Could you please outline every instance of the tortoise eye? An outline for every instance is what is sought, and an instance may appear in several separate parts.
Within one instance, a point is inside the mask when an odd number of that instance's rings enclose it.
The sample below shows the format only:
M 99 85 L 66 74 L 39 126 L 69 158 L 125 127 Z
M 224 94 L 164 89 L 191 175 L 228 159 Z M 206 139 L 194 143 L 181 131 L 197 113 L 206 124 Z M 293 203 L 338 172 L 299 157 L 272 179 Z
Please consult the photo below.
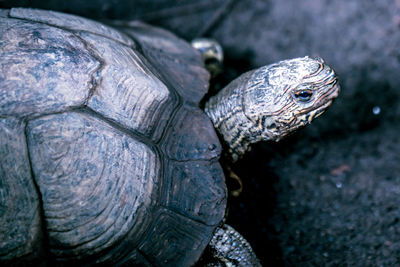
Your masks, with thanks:
M 310 90 L 300 90 L 296 92 L 295 93 L 295 97 L 299 99 L 301 101 L 305 102 L 311 99 L 312 93 L 312 91 Z

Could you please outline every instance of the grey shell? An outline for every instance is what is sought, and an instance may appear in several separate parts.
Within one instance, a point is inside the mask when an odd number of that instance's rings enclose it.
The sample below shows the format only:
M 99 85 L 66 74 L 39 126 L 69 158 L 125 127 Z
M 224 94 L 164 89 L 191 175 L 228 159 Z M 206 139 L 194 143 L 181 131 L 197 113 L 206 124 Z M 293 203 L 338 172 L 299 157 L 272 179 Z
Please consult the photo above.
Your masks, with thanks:
M 48 11 L 18 8 L 9 10 L 0 10 L 0 259 L 0 263 L 54 261 L 59 264 L 75 262 L 86 265 L 100 263 L 117 265 L 172 266 L 190 265 L 197 261 L 212 236 L 213 231 L 223 218 L 226 204 L 226 189 L 222 170 L 218 162 L 221 148 L 209 118 L 197 107 L 208 88 L 208 74 L 204 68 L 200 55 L 185 42 L 166 31 L 140 23 L 132 23 L 130 27 L 118 30 L 84 18 Z

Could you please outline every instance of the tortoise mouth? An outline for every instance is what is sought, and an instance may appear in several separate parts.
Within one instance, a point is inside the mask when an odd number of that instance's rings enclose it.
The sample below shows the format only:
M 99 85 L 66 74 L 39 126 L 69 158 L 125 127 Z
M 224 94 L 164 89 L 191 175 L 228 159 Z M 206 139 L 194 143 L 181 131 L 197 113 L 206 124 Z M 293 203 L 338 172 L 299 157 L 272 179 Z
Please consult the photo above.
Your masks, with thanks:
M 324 106 L 328 107 L 328 106 L 333 103 L 334 99 L 336 99 L 338 96 L 340 92 L 340 86 L 336 77 L 335 76 L 332 87 L 324 94 L 322 95 L 316 103 L 316 107 L 314 108 L 320 108 Z M 325 103 L 329 103 L 329 105 L 325 105 L 327 104 Z
M 310 122 L 311 122 L 311 120 L 315 119 L 322 115 L 328 108 L 333 102 L 334 98 L 327 101 L 327 102 L 318 107 L 318 108 L 315 113 L 312 117 L 307 120 Z

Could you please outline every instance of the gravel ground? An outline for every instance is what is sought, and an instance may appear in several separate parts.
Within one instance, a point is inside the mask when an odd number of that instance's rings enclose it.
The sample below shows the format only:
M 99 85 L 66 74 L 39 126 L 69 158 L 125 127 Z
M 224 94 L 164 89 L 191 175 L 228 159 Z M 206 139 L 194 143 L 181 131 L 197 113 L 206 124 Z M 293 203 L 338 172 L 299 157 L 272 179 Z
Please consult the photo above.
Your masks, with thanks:
M 228 222 L 242 233 L 250 242 L 265 266 L 400 266 L 400 74 L 400 0 L 372 0 L 368 1 L 342 0 L 279 0 L 215 1 L 158 1 L 150 1 L 152 5 L 137 5 L 141 8 L 127 12 L 137 1 L 127 1 L 127 9 L 112 0 L 97 0 L 95 5 L 83 8 L 75 0 L 68 4 L 58 5 L 56 0 L 46 1 L 19 1 L 24 5 L 48 6 L 97 18 L 122 19 L 138 17 L 171 29 L 188 40 L 200 34 L 210 36 L 220 41 L 226 52 L 226 71 L 218 82 L 223 83 L 246 70 L 286 58 L 308 55 L 320 55 L 339 73 L 342 93 L 326 114 L 305 129 L 278 144 L 262 143 L 254 146 L 252 151 L 233 168 L 244 182 L 244 192 L 238 197 L 231 197 Z M 4 6 L 16 1 L 0 1 Z M 187 8 L 175 8 L 176 3 Z M 145 13 L 146 8 L 152 8 L 151 12 Z
M 232 199 L 228 222 L 232 224 L 248 238 L 265 266 L 400 266 L 400 142 L 400 111 L 399 107 L 400 81 L 400 30 L 400 1 L 329 1 L 325 0 L 303 1 L 275 1 L 264 1 L 240 2 L 212 34 L 237 58 L 248 57 L 250 67 L 286 58 L 307 55 L 319 55 L 335 68 L 340 77 L 343 92 L 326 114 L 307 128 L 279 144 L 264 143 L 256 146 L 235 168 L 244 182 L 244 193 L 238 198 Z

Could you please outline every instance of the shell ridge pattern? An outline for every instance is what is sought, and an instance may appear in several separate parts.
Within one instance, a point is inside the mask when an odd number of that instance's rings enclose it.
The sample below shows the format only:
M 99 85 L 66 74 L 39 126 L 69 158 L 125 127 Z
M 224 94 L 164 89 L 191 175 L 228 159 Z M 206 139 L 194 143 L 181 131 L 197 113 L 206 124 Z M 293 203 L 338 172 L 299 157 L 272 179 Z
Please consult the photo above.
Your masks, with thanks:
M 84 102 L 83 106 L 87 106 L 89 100 L 93 95 L 97 88 L 98 84 L 100 84 L 102 79 L 101 78 L 101 72 L 103 71 L 105 64 L 104 60 L 99 55 L 92 46 L 91 44 L 82 38 L 77 34 L 73 34 L 81 40 L 90 55 L 94 58 L 99 62 L 99 65 L 96 70 L 93 71 L 90 76 L 91 76 L 89 87 L 89 92 Z
M 209 120 L 193 101 L 189 101 L 181 94 L 184 89 L 181 82 L 164 69 L 174 69 L 179 76 L 179 71 L 187 71 L 187 66 L 181 62 L 180 58 L 174 57 L 167 52 L 153 49 L 150 43 L 142 43 L 136 39 L 138 45 L 138 49 L 156 71 L 171 92 L 177 95 L 178 102 L 168 120 L 168 124 L 164 129 L 159 142 L 164 157 L 162 195 L 162 201 L 159 211 L 169 213 L 173 218 L 178 217 L 196 224 L 197 231 L 202 228 L 209 229 L 200 235 L 207 236 L 199 247 L 205 246 L 211 237 L 213 229 L 222 219 L 226 202 L 225 188 L 218 182 L 224 182 L 222 172 L 217 168 L 219 155 L 219 141 Z M 158 225 L 162 222 L 156 222 L 150 226 L 141 246 L 139 246 L 139 250 L 152 264 L 166 264 L 172 266 L 180 265 L 177 260 L 162 261 L 163 257 L 169 257 L 167 248 L 159 248 L 163 252 L 155 259 L 150 255 L 158 250 L 149 244 L 147 250 L 142 247 L 152 241 L 148 239 L 158 239 L 161 243 L 165 240 L 159 235 L 167 235 L 161 230 L 156 229 L 165 227 Z M 173 239 L 185 243 L 185 236 L 190 234 L 185 232 L 187 226 L 174 224 L 170 227 L 180 232 Z M 192 185 L 205 188 L 209 185 L 213 188 L 211 193 L 208 187 L 200 196 L 197 190 Z M 216 162 L 215 171 L 209 172 L 211 162 Z M 168 247 L 179 247 L 174 251 L 175 255 L 182 248 L 172 243 Z M 190 247 L 200 241 L 197 237 L 190 241 Z M 179 164 L 179 169 L 174 174 L 175 164 Z M 207 176 L 207 183 L 198 177 Z M 190 252 L 182 252 L 181 259 Z M 158 237 L 151 237 L 156 230 Z M 213 208 L 217 209 L 214 213 L 208 211 Z M 182 175 L 186 175 L 186 179 L 179 179 Z M 176 65 L 167 65 L 174 61 Z M 190 253 L 194 258 L 195 253 Z M 134 38 L 134 34 L 128 34 Z
M 0 43 L 2 47 L 0 54 L 0 66 L 1 70 L 0 77 L 3 76 L 2 85 L 0 89 L 0 115 L 5 116 L 12 114 L 19 117 L 32 117 L 46 113 L 53 113 L 67 110 L 74 107 L 83 106 L 89 94 L 90 87 L 94 87 L 91 81 L 97 80 L 92 76 L 101 67 L 99 62 L 88 53 L 84 42 L 73 33 L 50 26 L 34 22 L 28 24 L 26 20 L 11 18 L 0 18 L 0 24 L 3 24 L 1 38 L 6 41 Z M 70 69 L 74 69 L 73 74 L 69 73 Z
M 87 114 L 96 118 L 103 121 L 107 124 L 121 132 L 138 141 L 145 144 L 150 147 L 153 152 L 157 152 L 155 151 L 158 150 L 157 143 L 153 140 L 147 136 L 137 131 L 131 129 L 125 125 L 121 123 L 110 118 L 106 117 L 100 113 L 94 110 L 89 107 L 85 107 L 83 108 L 79 108 L 71 111 L 79 113 L 86 114 Z M 46 115 L 50 115 L 52 114 L 48 114 Z
M 180 110 L 179 114 L 172 118 L 172 125 L 169 131 L 166 135 L 162 147 L 164 150 L 167 157 L 178 162 L 182 162 L 196 160 L 209 160 L 219 158 L 221 151 L 220 143 L 211 122 L 203 111 L 198 108 L 187 105 L 184 105 Z
M 169 161 L 169 169 L 167 175 L 169 178 L 164 187 L 164 201 L 162 205 L 183 216 L 188 217 L 203 224 L 210 226 L 217 226 L 223 218 L 226 204 L 226 187 L 222 169 L 217 159 L 210 160 L 204 159 L 202 160 L 196 160 L 181 162 L 173 160 Z
M 178 89 L 185 89 L 165 72 L 161 66 L 149 60 L 147 55 L 134 45 L 135 38 L 130 45 L 105 35 L 62 25 L 29 19 L 21 15 L 13 18 L 32 24 L 36 23 L 47 27 L 65 31 L 81 42 L 85 53 L 97 61 L 95 68 L 85 72 L 90 75 L 87 84 L 88 89 L 82 103 L 57 109 L 44 110 L 27 116 L 26 139 L 29 144 L 29 158 L 31 162 L 31 170 L 43 202 L 43 225 L 47 226 L 47 245 L 56 258 L 62 260 L 83 259 L 95 255 L 105 248 L 121 248 L 117 253 L 127 255 L 131 252 L 120 244 L 136 245 L 152 232 L 163 226 L 163 221 L 153 225 L 152 219 L 157 211 L 162 210 L 170 216 L 170 225 L 176 228 L 177 233 L 186 233 L 191 243 L 199 247 L 205 247 L 207 239 L 214 227 L 215 223 L 206 223 L 202 219 L 186 214 L 178 208 L 164 205 L 160 199 L 165 197 L 165 189 L 171 170 L 163 143 L 182 142 L 184 131 L 177 129 L 179 136 L 168 138 L 177 120 L 184 114 L 187 120 L 202 112 L 198 107 L 191 106 Z M 112 71 L 118 73 L 120 69 L 113 65 L 123 66 L 127 59 L 134 64 L 132 77 L 122 76 L 116 80 L 114 88 L 118 89 L 135 82 L 144 86 L 136 93 L 130 90 L 114 95 L 106 95 L 105 101 L 110 101 L 110 110 L 116 113 L 111 115 L 99 108 L 104 107 L 104 103 L 98 101 L 104 85 L 113 78 Z M 203 158 L 182 158 L 182 163 L 196 165 L 213 162 L 220 156 L 215 154 L 210 158 L 209 154 Z M 100 44 L 102 38 L 109 43 L 113 42 L 118 45 L 116 56 L 110 59 L 113 55 Z M 177 222 L 186 222 L 188 219 L 201 237 L 191 236 L 190 227 Z M 174 240 L 181 246 L 179 254 L 186 257 L 185 245 L 180 243 L 181 238 L 178 234 Z M 123 115 L 130 117 L 138 127 L 133 129 L 125 120 L 119 118 Z M 112 170 L 133 164 L 127 172 L 121 174 Z M 137 109 L 133 110 L 131 103 L 126 102 L 126 98 L 135 98 Z M 203 212 L 204 205 L 200 204 L 192 210 L 196 213 Z M 114 107 L 115 96 L 121 98 L 121 107 Z M 198 133 L 188 134 L 193 143 L 197 142 Z M 125 177 L 138 177 L 147 181 L 129 180 Z M 197 252 L 190 252 L 188 258 L 196 258 Z M 185 144 L 180 153 L 185 154 L 188 148 Z M 139 224 L 131 225 L 134 220 L 142 220 Z M 168 252 L 168 248 L 161 248 L 163 254 Z M 140 185 L 142 189 L 134 188 L 132 184 Z M 85 250 L 86 256 L 76 256 Z M 184 104 L 190 106 L 189 111 L 183 108 Z M 202 171 L 207 173 L 206 167 L 201 166 Z M 188 204 L 193 204 L 191 199 L 187 198 Z M 147 211 L 136 212 L 136 209 L 143 209 Z M 207 130 L 212 130 L 212 126 L 206 126 Z M 138 203 L 138 207 L 128 207 Z M 200 115 L 198 121 L 204 122 Z M 112 258 L 123 256 L 106 256 Z M 182 70 L 174 70 L 179 74 Z M 139 153 L 133 154 L 127 150 Z M 161 57 L 168 55 L 161 53 Z
M 94 21 L 90 19 L 80 17 L 75 15 L 62 13 L 54 11 L 48 11 L 36 9 L 24 8 L 12 8 L 9 13 L 9 17 L 14 18 L 22 19 L 33 22 L 38 22 L 70 31 L 77 31 L 75 32 L 83 31 L 88 32 L 114 40 L 124 45 L 129 46 L 134 45 L 134 42 L 127 36 L 123 33 L 115 29 L 110 26 Z
M 199 218 L 182 213 L 182 211 L 178 208 L 169 206 L 165 204 L 161 204 L 163 205 L 160 205 L 160 208 L 167 210 L 173 213 L 191 220 L 200 224 L 206 225 L 209 226 L 214 226 L 214 224 L 205 224 L 203 220 Z
M 170 91 L 163 82 L 156 77 L 139 55 L 139 52 L 129 47 L 119 45 L 113 41 L 106 39 L 102 39 L 97 36 L 88 33 L 82 34 L 81 32 L 80 36 L 92 45 L 105 61 L 105 65 L 102 71 L 102 79 L 94 93 L 88 101 L 88 107 L 106 117 L 119 122 L 132 130 L 137 131 L 149 137 L 153 135 L 154 131 L 159 127 L 159 123 L 163 121 L 159 119 L 164 113 L 169 113 L 172 108 L 171 97 Z
M 65 259 L 76 256 L 79 252 L 85 251 L 91 254 L 96 253 L 116 242 L 132 230 L 132 223 L 138 219 L 146 220 L 138 209 L 151 200 L 150 196 L 143 195 L 144 190 L 148 190 L 153 187 L 152 183 L 136 181 L 138 179 L 155 178 L 157 170 L 148 168 L 145 163 L 157 161 L 156 156 L 147 146 L 132 140 L 97 118 L 89 117 L 83 113 L 64 113 L 41 118 L 30 122 L 29 136 L 34 172 L 41 190 L 45 204 L 45 213 L 49 233 L 51 251 L 57 256 Z M 94 151 L 102 151 L 100 160 L 90 159 L 98 152 L 93 152 L 93 144 L 100 144 L 104 146 L 97 147 Z M 69 135 L 79 129 L 85 133 L 68 141 Z M 123 167 L 124 173 L 115 172 L 110 178 L 111 171 L 110 167 L 119 169 Z M 101 163 L 107 164 L 107 171 L 101 170 Z M 102 183 L 97 187 L 98 176 L 102 176 Z M 65 172 L 61 169 L 74 169 L 73 173 Z M 63 203 L 65 207 L 55 208 Z M 106 207 L 97 205 L 106 203 Z M 54 161 L 49 161 L 54 154 Z M 46 216 L 53 214 L 52 219 Z M 51 173 L 46 175 L 46 169 Z M 135 184 L 143 186 L 136 188 Z M 118 147 L 124 148 L 122 150 L 116 149 Z M 80 151 L 78 156 L 75 151 Z M 84 223 L 76 218 L 81 218 Z M 143 200 L 139 201 L 138 196 Z M 73 122 L 77 120 L 79 124 Z
M 189 266 L 198 260 L 204 248 L 212 237 L 212 232 L 214 227 L 207 226 L 183 215 L 170 210 L 163 207 L 159 207 L 150 230 L 142 242 L 138 247 L 139 252 L 144 255 L 149 262 L 155 266 Z
M 182 97 L 179 93 L 174 86 L 180 86 L 178 85 L 171 86 L 175 83 L 171 82 L 169 77 L 162 72 L 159 67 L 145 57 L 145 54 L 141 44 L 136 38 L 136 37 L 130 34 L 129 37 L 135 41 L 137 45 L 137 50 L 139 53 L 141 60 L 144 61 L 149 68 L 152 72 L 159 80 L 163 82 L 169 91 L 172 97 L 172 101 L 174 104 L 170 115 L 167 121 L 167 123 L 162 129 L 161 133 L 159 133 L 159 138 L 152 138 L 157 140 L 154 143 L 158 144 L 164 139 L 167 132 L 170 126 L 176 115 L 183 105 L 183 101 Z M 155 120 L 156 114 L 152 114 L 151 120 Z M 161 110 L 161 114 L 165 113 Z M 166 106 L 164 109 L 168 108 Z
M 101 120 L 103 120 L 112 127 L 117 129 L 124 133 L 141 142 L 146 144 L 152 151 L 160 161 L 148 160 L 149 163 L 148 168 L 150 170 L 159 170 L 159 177 L 164 177 L 165 170 L 164 169 L 166 164 L 162 160 L 165 156 L 158 146 L 152 140 L 141 134 L 130 130 L 117 122 L 111 120 L 94 111 L 89 108 L 77 112 L 87 113 Z M 147 233 L 151 230 L 152 226 L 153 225 L 149 224 L 143 228 L 141 236 L 136 233 L 134 239 L 136 239 L 136 243 L 140 242 Z M 157 180 L 155 176 L 150 175 L 152 182 L 162 188 L 162 179 Z M 126 251 L 123 247 L 124 242 L 122 241 L 118 247 L 125 252 L 121 252 L 126 256 L 132 252 L 130 251 Z M 126 236 L 132 238 L 132 229 L 123 234 Z M 138 175 L 143 177 L 148 176 L 148 172 L 144 168 L 141 175 Z M 161 197 L 160 188 L 155 194 L 157 195 L 157 199 Z M 154 212 L 153 213 L 146 215 L 152 218 Z M 119 259 L 124 258 L 120 254 Z M 120 238 L 124 241 L 124 236 Z M 139 254 L 140 252 L 138 249 L 137 251 Z M 131 242 L 126 242 L 129 243 L 131 246 Z M 145 158 L 144 161 L 147 161 Z M 142 255 L 143 257 L 146 255 Z
M 85 242 L 79 244 L 80 247 L 91 247 L 94 242 L 98 246 L 105 246 L 113 242 L 114 236 L 119 236 L 120 239 L 127 234 L 127 226 L 130 222 L 130 220 L 125 220 L 125 222 L 117 228 L 114 224 L 111 224 L 107 227 L 103 229 L 103 232 L 98 232 L 98 236 L 94 236 L 93 239 L 89 239 Z M 127 182 L 127 179 L 122 179 L 119 176 L 115 184 L 116 194 L 120 194 L 122 189 Z M 110 209 L 109 214 L 114 214 L 114 217 L 120 217 L 120 214 L 125 211 L 116 206 L 112 206 Z M 99 212 L 99 214 L 86 222 L 86 224 L 90 223 L 94 220 L 99 218 L 102 213 L 106 211 L 112 204 L 111 202 L 107 202 L 107 204 L 103 210 Z M 111 232 L 113 233 L 108 235 L 105 239 L 103 233 L 110 233 L 110 228 L 116 228 L 119 230 Z M 105 217 L 100 221 L 95 222 L 100 223 L 105 221 L 108 219 Z M 137 197 L 133 200 L 136 201 Z M 118 234 L 122 232 L 122 235 Z M 78 225 L 78 227 L 80 226 L 82 225 Z M 90 199 L 87 200 L 90 201 Z M 100 242 L 97 241 L 100 240 Z
M 175 117 L 177 112 L 180 110 L 183 104 L 183 100 L 182 97 L 176 89 L 175 86 L 179 86 L 171 81 L 169 77 L 153 62 L 146 58 L 146 55 L 142 47 L 142 45 L 133 35 L 129 35 L 132 39 L 136 41 L 137 45 L 141 58 L 149 67 L 154 75 L 158 77 L 166 86 L 171 94 L 172 98 L 173 98 L 174 106 L 172 107 L 172 111 L 167 123 L 160 134 L 160 138 L 159 138 L 157 143 L 161 142 L 168 129 Z M 155 114 L 152 115 L 155 116 Z
M 171 33 L 153 27 L 143 23 L 137 23 L 121 29 L 135 40 L 141 52 L 151 63 L 164 78 L 163 80 L 173 85 L 174 90 L 178 93 L 185 102 L 194 106 L 197 106 L 201 99 L 205 94 L 208 88 L 209 73 L 205 69 L 199 53 L 183 40 Z M 181 74 L 185 71 L 185 75 Z
M 53 208 L 49 207 L 47 210 L 47 215 L 46 217 L 48 220 L 55 219 L 55 220 L 64 218 L 67 214 L 68 215 L 72 216 L 75 211 L 73 210 L 75 206 L 79 204 L 79 202 L 83 200 L 77 197 L 75 201 L 70 202 L 70 207 L 64 208 L 61 216 L 52 216 L 52 212 L 57 213 L 61 207 L 62 209 L 63 207 L 61 202 L 57 207 L 53 202 Z M 90 223 L 94 220 L 96 220 L 105 212 L 110 208 L 110 203 L 112 202 L 105 201 L 104 205 L 90 218 L 87 220 L 82 222 L 81 224 L 77 223 L 72 227 L 79 227 Z M 100 172 L 97 178 L 93 184 L 95 190 L 88 194 L 86 198 L 88 202 L 95 200 L 96 194 L 98 190 L 96 190 L 98 188 L 101 181 L 101 177 L 104 175 L 105 165 L 103 164 Z M 73 230 L 73 228 L 66 226 L 62 229 L 52 228 L 54 229 L 48 229 L 57 232 L 65 232 Z M 105 220 L 105 217 L 100 223 Z M 109 151 L 107 148 L 105 151 Z M 118 183 L 120 179 L 118 179 Z M 84 242 L 83 244 L 88 242 Z M 107 229 L 103 230 L 106 231 Z
M 21 120 L 14 118 L 0 118 L 0 153 L 7 156 L 0 158 L 0 204 L 2 207 L 0 210 L 0 236 L 5 238 L 0 238 L 0 261 L 11 259 L 14 257 L 23 257 L 32 254 L 39 254 L 35 247 L 38 243 L 43 244 L 42 231 L 42 222 L 40 204 L 40 195 L 37 190 L 31 169 L 25 133 L 25 125 Z M 12 231 L 14 235 L 10 236 L 5 235 L 8 231 Z M 10 171 L 6 172 L 7 168 Z
M 16 19 L 18 20 L 32 23 L 32 22 L 52 27 L 69 32 L 74 35 L 79 37 L 80 33 L 88 33 L 114 41 L 120 44 L 121 45 L 135 49 L 137 48 L 137 44 L 132 40 L 130 40 L 134 43 L 130 43 L 128 44 L 118 39 L 116 39 L 111 36 L 88 30 L 79 30 L 71 28 L 68 28 L 68 26 L 62 26 L 39 20 L 33 20 L 28 18 L 17 16 L 12 16 L 10 11 L 10 13 L 6 18 L 12 19 Z M 111 26 L 107 25 L 107 27 L 113 28 L 113 30 L 117 30 Z M 128 37 L 126 36 L 127 39 L 132 39 L 134 38 Z M 19 9 L 26 9 L 24 8 L 18 8 Z M 16 9 L 16 8 L 12 8 L 12 9 Z

